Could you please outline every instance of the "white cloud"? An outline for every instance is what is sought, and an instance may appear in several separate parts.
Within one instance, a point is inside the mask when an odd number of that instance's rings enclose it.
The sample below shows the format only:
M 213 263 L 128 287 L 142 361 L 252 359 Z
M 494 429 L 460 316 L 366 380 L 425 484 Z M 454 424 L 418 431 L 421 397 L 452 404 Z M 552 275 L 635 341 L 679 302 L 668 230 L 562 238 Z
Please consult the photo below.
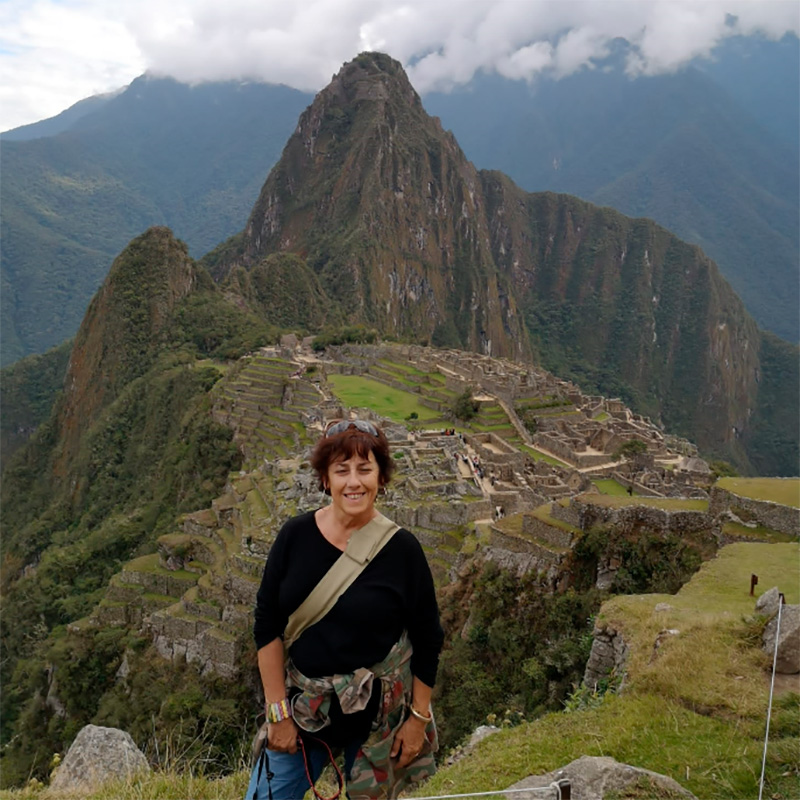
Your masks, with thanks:
M 77 4 L 39 0 L 33 3 L 22 0 L 6 0 L 0 4 L 0 130 L 35 121 L 55 114 L 82 98 L 123 86 L 145 70 L 146 65 L 133 36 L 120 19 L 109 13 L 109 5 L 84 2 Z
M 2 0 L 0 7 L 0 130 L 52 115 L 85 96 L 119 87 L 146 70 L 190 82 L 244 78 L 284 83 L 307 91 L 322 88 L 341 65 L 362 50 L 380 49 L 407 65 L 410 78 L 419 92 L 449 87 L 469 80 L 478 70 L 495 71 L 509 78 L 531 80 L 543 75 L 559 77 L 593 66 L 607 54 L 610 41 L 620 36 L 632 44 L 627 66 L 630 75 L 673 71 L 694 57 L 708 57 L 725 36 L 757 32 L 774 38 L 800 30 L 797 0 L 438 0 L 212 0 Z

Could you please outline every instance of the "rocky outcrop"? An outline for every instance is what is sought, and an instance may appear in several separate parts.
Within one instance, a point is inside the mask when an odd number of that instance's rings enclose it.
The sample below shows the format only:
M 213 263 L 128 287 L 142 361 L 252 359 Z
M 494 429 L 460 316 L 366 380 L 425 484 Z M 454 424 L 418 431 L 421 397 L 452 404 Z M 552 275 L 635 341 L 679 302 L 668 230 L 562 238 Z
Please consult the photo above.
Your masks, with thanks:
M 51 782 L 50 791 L 55 794 L 75 794 L 84 796 L 98 789 L 105 783 L 112 780 L 127 780 L 139 772 L 150 772 L 150 767 L 144 755 L 127 732 L 115 728 L 87 725 L 77 735 Z
M 508 787 L 514 794 L 507 795 L 507 800 L 516 800 L 527 797 L 519 790 L 549 787 L 559 782 L 569 781 L 571 800 L 605 800 L 605 798 L 625 796 L 669 800 L 696 800 L 695 796 L 670 777 L 644 769 L 621 763 L 610 757 L 596 757 L 584 756 L 559 769 L 541 776 L 531 776 Z M 553 798 L 558 796 L 554 789 Z M 537 792 L 539 798 L 544 796 Z
M 605 628 L 595 627 L 593 634 L 593 642 L 589 658 L 586 665 L 583 682 L 587 686 L 593 688 L 601 681 L 617 676 L 622 682 L 625 672 L 629 651 L 629 646 L 620 632 L 612 628 Z
M 776 586 L 760 596 L 756 604 L 756 613 L 769 619 L 763 634 L 763 650 L 774 659 L 776 673 L 786 674 L 800 674 L 800 605 L 781 604 L 781 596 Z M 778 628 L 780 610 L 780 631 Z

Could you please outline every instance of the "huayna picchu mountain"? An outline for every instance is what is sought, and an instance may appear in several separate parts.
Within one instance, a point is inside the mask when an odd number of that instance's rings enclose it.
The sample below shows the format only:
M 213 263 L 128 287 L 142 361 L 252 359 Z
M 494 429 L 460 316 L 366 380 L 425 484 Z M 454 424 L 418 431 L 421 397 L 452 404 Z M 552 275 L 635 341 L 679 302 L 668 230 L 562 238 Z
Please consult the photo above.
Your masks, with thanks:
M 705 452 L 727 457 L 746 470 L 795 473 L 797 469 L 797 347 L 766 340 L 710 258 L 651 221 L 632 219 L 566 195 L 524 193 L 503 174 L 476 170 L 437 120 L 427 115 L 399 63 L 385 55 L 367 53 L 346 64 L 306 110 L 264 186 L 244 231 L 218 248 L 204 260 L 216 279 L 238 285 L 237 272 L 263 270 L 264 259 L 282 252 L 302 258 L 335 309 L 348 320 L 373 326 L 385 335 L 526 360 L 530 358 L 592 390 L 619 396 L 666 427 L 694 439 Z M 269 291 L 261 291 L 262 301 L 252 308 L 288 322 L 285 306 L 270 305 Z M 754 439 L 750 429 L 757 418 L 760 434 Z M 294 323 L 315 329 L 298 316 Z
M 307 261 L 330 297 L 350 319 L 377 327 L 382 333 L 515 358 L 529 359 L 532 350 L 507 277 L 497 271 L 493 258 L 480 176 L 449 133 L 444 132 L 437 120 L 428 116 L 399 63 L 382 54 L 364 54 L 343 67 L 305 112 L 264 186 L 237 247 L 211 261 L 213 275 L 221 278 L 237 263 L 253 269 L 267 255 L 280 251 L 295 252 Z

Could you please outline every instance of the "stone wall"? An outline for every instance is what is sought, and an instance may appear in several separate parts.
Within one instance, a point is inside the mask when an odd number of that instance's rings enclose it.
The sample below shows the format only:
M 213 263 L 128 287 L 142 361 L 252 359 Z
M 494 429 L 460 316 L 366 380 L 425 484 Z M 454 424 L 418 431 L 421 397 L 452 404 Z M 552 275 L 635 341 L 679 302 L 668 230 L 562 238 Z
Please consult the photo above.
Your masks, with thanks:
M 581 528 L 581 511 L 579 507 L 570 502 L 567 506 L 563 506 L 560 502 L 553 502 L 550 511 L 551 516 L 568 524 L 576 528 Z
M 574 459 L 571 449 L 557 437 L 544 433 L 538 433 L 533 436 L 534 446 L 539 446 L 552 453 L 563 460 L 571 463 Z
M 671 533 L 682 535 L 710 529 L 713 525 L 713 516 L 707 512 L 692 510 L 668 510 L 642 505 L 632 505 L 621 507 L 608 507 L 574 498 L 572 502 L 580 509 L 581 519 L 581 529 L 586 530 L 596 525 L 613 525 L 623 533 L 629 533 L 642 527 L 661 533 Z
M 711 514 L 716 515 L 729 510 L 746 522 L 754 521 L 763 526 L 788 535 L 797 537 L 800 533 L 800 509 L 782 505 L 769 501 L 746 498 L 724 489 L 714 486 L 711 490 L 711 496 L 709 510 Z
M 427 504 L 416 507 L 411 507 L 404 505 L 395 506 L 390 509 L 389 516 L 398 524 L 407 528 L 419 527 L 444 531 L 481 519 L 491 518 L 493 510 L 490 501 L 484 499 L 467 502 L 451 501 L 447 503 Z
M 523 533 L 527 536 L 531 536 L 552 546 L 559 548 L 565 549 L 571 546 L 573 539 L 573 534 L 566 530 L 549 524 L 532 515 L 523 515 Z
M 502 507 L 504 515 L 508 515 L 513 514 L 531 507 L 529 504 L 524 504 L 520 491 L 513 491 L 495 491 L 490 494 L 490 500 L 494 510 L 498 507 Z

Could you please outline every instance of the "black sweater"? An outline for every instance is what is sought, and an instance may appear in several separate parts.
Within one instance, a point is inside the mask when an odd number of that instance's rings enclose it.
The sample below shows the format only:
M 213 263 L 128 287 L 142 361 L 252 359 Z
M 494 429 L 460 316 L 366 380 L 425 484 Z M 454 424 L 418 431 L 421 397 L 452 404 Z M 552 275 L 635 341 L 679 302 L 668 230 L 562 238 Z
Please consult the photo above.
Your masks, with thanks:
M 409 531 L 400 528 L 323 619 L 305 630 L 289 651 L 295 666 L 309 678 L 351 672 L 360 667 L 369 667 L 383 660 L 404 629 L 408 631 L 413 648 L 411 673 L 429 686 L 434 686 L 443 637 L 431 572 L 420 544 Z M 254 636 L 259 649 L 283 634 L 289 616 L 301 603 L 342 553 L 326 540 L 317 526 L 313 511 L 291 519 L 282 527 L 270 551 L 256 600 Z

